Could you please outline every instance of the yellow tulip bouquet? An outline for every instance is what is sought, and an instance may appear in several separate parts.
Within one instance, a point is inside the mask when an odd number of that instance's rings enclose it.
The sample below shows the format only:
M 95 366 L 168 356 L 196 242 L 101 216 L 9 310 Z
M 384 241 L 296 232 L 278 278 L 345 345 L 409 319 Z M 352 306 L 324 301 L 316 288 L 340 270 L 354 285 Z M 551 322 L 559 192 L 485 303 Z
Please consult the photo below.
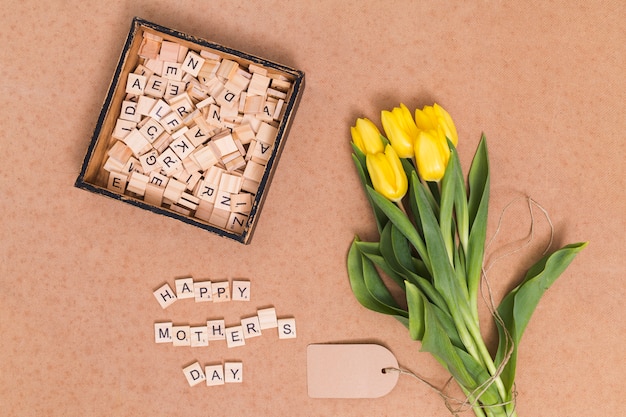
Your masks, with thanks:
M 458 384 L 466 397 L 455 401 L 443 389 L 439 391 L 452 414 L 471 409 L 477 417 L 516 416 L 515 385 L 516 362 L 519 342 L 542 295 L 566 268 L 587 242 L 571 244 L 546 255 L 529 269 L 517 287 L 511 290 L 492 311 L 499 335 L 496 355 L 491 355 L 481 334 L 478 312 L 478 299 L 482 280 L 488 212 L 490 175 L 486 139 L 482 136 L 465 182 L 456 149 L 458 137 L 452 118 L 441 106 L 436 104 L 415 110 L 415 117 L 404 104 L 389 111 L 382 111 L 381 120 L 385 136 L 369 119 L 359 118 L 351 129 L 353 160 L 373 210 L 379 234 L 379 242 L 365 242 L 355 237 L 348 252 L 347 267 L 351 288 L 357 300 L 368 309 L 395 317 L 406 327 L 411 338 L 421 342 L 421 350 L 432 354 Z M 406 301 L 398 300 L 386 285 L 398 285 L 404 292 Z

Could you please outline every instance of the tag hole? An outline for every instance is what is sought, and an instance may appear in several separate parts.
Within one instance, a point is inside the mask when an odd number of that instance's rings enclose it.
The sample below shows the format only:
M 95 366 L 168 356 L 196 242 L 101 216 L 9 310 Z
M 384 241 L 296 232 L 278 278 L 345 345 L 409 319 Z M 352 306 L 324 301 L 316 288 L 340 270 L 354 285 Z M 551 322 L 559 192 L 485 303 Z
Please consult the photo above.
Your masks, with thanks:
M 382 368 L 381 371 L 382 374 L 386 374 L 387 372 L 388 371 L 384 368 Z

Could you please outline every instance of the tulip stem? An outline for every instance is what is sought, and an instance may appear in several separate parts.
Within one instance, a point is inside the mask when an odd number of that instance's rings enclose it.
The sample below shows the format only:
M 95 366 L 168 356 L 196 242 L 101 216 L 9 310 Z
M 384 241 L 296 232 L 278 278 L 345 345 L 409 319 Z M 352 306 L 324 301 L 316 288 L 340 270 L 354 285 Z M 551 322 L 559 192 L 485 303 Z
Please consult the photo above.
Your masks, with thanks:
M 401 199 L 395 202 L 399 209 L 408 217 L 408 215 L 403 203 Z

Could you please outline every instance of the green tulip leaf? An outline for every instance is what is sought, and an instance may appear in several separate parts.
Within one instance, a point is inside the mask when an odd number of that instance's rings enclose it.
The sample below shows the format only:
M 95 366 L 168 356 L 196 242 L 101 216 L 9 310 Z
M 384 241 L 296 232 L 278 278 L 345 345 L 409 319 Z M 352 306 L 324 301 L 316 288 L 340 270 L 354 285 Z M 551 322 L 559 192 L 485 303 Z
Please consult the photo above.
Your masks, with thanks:
M 353 144 L 355 151 L 352 157 L 354 162 L 362 184 L 366 188 L 372 186 L 372 184 L 366 169 L 365 161 L 365 157 L 361 151 Z M 388 221 L 388 219 L 384 213 L 380 209 L 372 200 L 368 194 L 368 200 L 372 208 L 379 233 L 381 232 L 384 226 Z
M 483 134 L 472 163 L 468 177 L 469 187 L 468 215 L 470 228 L 467 249 L 466 265 L 467 269 L 467 283 L 472 310 L 477 316 L 477 306 L 478 294 L 484 258 L 485 243 L 488 217 L 489 189 L 490 178 L 489 173 L 489 166 L 486 140 Z
M 504 368 L 501 377 L 506 389 L 510 392 L 514 383 L 517 355 L 519 343 L 534 311 L 544 293 L 563 272 L 581 250 L 586 246 L 586 242 L 567 245 L 551 254 L 545 256 L 529 269 L 522 282 L 507 295 L 501 302 L 497 310 L 505 328 L 498 324 L 499 338 L 499 344 L 495 362 L 498 367 L 504 360 L 510 347 L 508 343 L 513 342 L 512 353 Z M 511 341 L 507 338 L 507 331 Z
M 380 244 L 377 242 L 360 242 L 356 242 L 357 246 L 364 256 L 365 256 L 369 259 L 397 284 L 404 290 L 404 282 L 405 278 L 391 267 L 380 251 Z
M 469 230 L 469 218 L 468 209 L 467 192 L 459 159 L 457 150 L 451 142 L 449 142 L 451 153 L 449 164 L 454 166 L 453 171 L 454 175 L 453 180 L 455 184 L 454 193 L 455 221 L 456 219 L 458 237 L 464 250 L 467 250 Z
M 430 272 L 430 263 L 424 242 L 415 227 L 404 213 L 396 205 L 372 188 L 368 186 L 366 188 L 369 195 L 372 200 L 388 218 L 408 240 L 415 249 L 426 266 L 426 267 Z
M 423 229 L 428 256 L 431 262 L 431 268 L 434 286 L 441 295 L 445 298 L 450 310 L 453 314 L 461 307 L 467 304 L 467 291 L 460 287 L 456 281 L 456 274 L 453 268 L 451 261 L 448 257 L 444 241 L 441 230 L 426 196 L 426 190 L 414 174 L 411 185 L 414 189 Z
M 425 319 L 424 306 L 425 298 L 416 286 L 407 280 L 405 284 L 406 290 L 406 294 L 409 316 L 409 334 L 412 339 L 421 341 L 424 335 L 425 327 Z
M 441 182 L 441 191 L 439 215 L 440 230 L 444 241 L 449 260 L 452 261 L 454 249 L 454 239 L 455 235 L 453 210 L 456 198 L 456 165 L 449 162 Z
M 475 386 L 476 382 L 467 369 L 463 361 L 459 355 L 458 350 L 452 342 L 449 336 L 441 322 L 438 312 L 427 300 L 423 299 L 424 315 L 424 331 L 422 341 L 422 351 L 431 353 L 452 375 L 460 384 L 466 387 L 470 387 Z
M 356 244 L 357 239 L 355 239 L 349 250 L 347 264 L 349 280 L 353 292 L 359 303 L 370 310 L 384 314 L 391 315 L 399 319 L 404 324 L 408 326 L 408 312 L 399 308 L 382 281 L 371 261 L 360 252 Z

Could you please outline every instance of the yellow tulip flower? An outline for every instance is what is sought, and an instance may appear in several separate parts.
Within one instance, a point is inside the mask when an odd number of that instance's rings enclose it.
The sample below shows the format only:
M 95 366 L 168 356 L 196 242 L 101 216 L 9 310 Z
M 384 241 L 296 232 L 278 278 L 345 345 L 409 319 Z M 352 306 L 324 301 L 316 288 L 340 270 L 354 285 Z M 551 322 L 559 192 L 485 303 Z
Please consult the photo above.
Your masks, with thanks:
M 386 145 L 384 153 L 366 154 L 366 164 L 374 189 L 390 200 L 396 202 L 400 201 L 406 193 L 408 188 L 408 180 L 398 155 L 392 146 Z
M 450 115 L 444 108 L 437 104 L 432 105 L 434 106 L 424 106 L 423 110 L 416 109 L 415 114 L 415 122 L 418 129 L 426 131 L 435 129 L 442 128 L 446 137 L 457 147 L 458 141 L 458 134 L 454 123 Z
M 358 118 L 355 126 L 351 127 L 351 134 L 353 143 L 365 154 L 372 154 L 384 152 L 384 146 L 380 132 L 373 122 L 366 118 Z
M 414 142 L 418 134 L 418 130 L 411 113 L 405 105 L 401 103 L 400 107 L 395 107 L 391 112 L 386 110 L 381 112 L 381 119 L 384 130 L 392 146 L 400 158 L 412 158 L 414 155 Z
M 415 143 L 415 151 L 417 168 L 421 178 L 426 181 L 439 181 L 444 176 L 449 158 L 450 154 L 450 150 L 444 135 L 443 128 L 436 130 L 421 131 Z

